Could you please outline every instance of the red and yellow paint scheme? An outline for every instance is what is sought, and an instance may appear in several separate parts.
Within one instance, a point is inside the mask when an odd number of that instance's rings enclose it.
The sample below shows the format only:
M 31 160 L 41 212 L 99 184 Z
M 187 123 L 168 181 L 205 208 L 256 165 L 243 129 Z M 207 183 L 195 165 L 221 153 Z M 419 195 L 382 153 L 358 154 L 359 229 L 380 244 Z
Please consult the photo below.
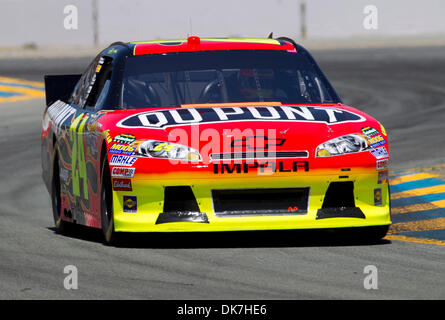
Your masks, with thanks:
M 111 242 L 119 232 L 192 232 L 370 227 L 379 228 L 376 237 L 383 237 L 390 223 L 390 202 L 388 182 L 389 153 L 387 132 L 379 122 L 365 113 L 341 103 L 337 97 L 331 102 L 289 104 L 278 101 L 258 101 L 197 103 L 145 108 L 130 108 L 98 107 L 99 100 L 89 103 L 87 95 L 95 92 L 101 70 L 107 69 L 107 57 L 113 57 L 113 63 L 126 56 L 143 56 L 173 53 L 227 50 L 281 51 L 296 54 L 304 49 L 287 40 L 263 39 L 201 39 L 192 37 L 187 40 L 176 40 L 112 45 L 103 51 L 89 67 L 97 77 L 88 77 L 89 70 L 73 79 L 55 79 L 72 84 L 62 94 L 52 93 L 51 88 L 55 87 L 49 76 L 46 80 L 48 106 L 43 116 L 42 142 L 42 159 L 43 177 L 51 195 L 56 226 L 60 231 L 70 222 L 103 229 L 106 241 Z

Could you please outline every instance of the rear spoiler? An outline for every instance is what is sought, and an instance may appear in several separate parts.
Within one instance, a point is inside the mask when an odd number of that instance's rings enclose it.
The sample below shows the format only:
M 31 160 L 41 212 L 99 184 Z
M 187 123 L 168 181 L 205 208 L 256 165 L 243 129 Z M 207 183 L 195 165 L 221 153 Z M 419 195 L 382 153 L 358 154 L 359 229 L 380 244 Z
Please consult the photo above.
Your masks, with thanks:
M 73 90 L 81 76 L 81 74 L 73 74 L 69 75 L 45 75 L 44 77 L 46 98 L 46 105 L 48 106 L 58 100 L 66 101 L 70 96 Z

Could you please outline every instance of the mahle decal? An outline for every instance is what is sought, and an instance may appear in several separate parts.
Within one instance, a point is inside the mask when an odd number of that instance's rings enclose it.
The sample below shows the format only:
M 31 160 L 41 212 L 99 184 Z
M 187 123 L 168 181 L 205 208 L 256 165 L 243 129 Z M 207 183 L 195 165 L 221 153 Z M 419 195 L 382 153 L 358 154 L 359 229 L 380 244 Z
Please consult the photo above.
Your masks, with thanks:
M 381 159 L 389 157 L 389 155 L 385 147 L 383 146 L 384 147 L 379 147 L 375 149 L 370 150 L 370 153 L 377 159 Z
M 132 165 L 136 162 L 137 158 L 135 157 L 128 156 L 122 155 L 112 155 L 110 161 L 110 165 L 133 166 Z

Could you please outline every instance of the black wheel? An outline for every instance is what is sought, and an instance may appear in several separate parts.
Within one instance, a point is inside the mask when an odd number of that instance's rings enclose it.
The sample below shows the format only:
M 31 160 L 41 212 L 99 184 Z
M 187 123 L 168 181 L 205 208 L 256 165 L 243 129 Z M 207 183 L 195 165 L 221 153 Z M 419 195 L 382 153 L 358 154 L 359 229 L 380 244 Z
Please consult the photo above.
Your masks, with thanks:
M 385 237 L 389 229 L 389 224 L 384 226 L 379 226 L 363 227 L 347 229 L 345 236 L 348 239 L 354 241 L 359 240 L 357 241 L 372 242 L 378 242 Z
M 56 151 L 54 159 L 53 171 L 51 187 L 51 198 L 53 215 L 56 231 L 61 234 L 65 234 L 68 231 L 70 223 L 65 221 L 62 219 L 61 202 L 61 196 L 60 173 L 60 162 L 59 157 L 57 151 Z
M 111 181 L 110 172 L 108 162 L 105 155 L 102 166 L 101 183 L 101 201 L 100 205 L 101 211 L 101 225 L 105 243 L 111 245 L 116 245 L 118 241 L 117 234 L 114 229 L 113 203 L 112 196 Z
M 369 229 L 365 231 L 365 237 L 367 240 L 374 241 L 378 241 L 384 238 L 388 232 L 390 226 L 388 225 L 384 225 L 386 226 L 381 226 L 369 227 Z

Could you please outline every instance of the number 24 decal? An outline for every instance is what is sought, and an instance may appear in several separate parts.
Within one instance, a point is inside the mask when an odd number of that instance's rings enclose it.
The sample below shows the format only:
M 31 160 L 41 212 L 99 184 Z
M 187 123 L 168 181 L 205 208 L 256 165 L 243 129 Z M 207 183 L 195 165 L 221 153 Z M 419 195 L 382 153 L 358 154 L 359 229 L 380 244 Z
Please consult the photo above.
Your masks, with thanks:
M 72 143 L 72 155 L 71 159 L 72 171 L 72 177 L 73 195 L 80 197 L 80 184 L 79 179 L 81 178 L 83 182 L 83 195 L 84 199 L 88 200 L 88 189 L 87 174 L 85 156 L 85 151 L 83 139 L 83 136 L 85 124 L 89 117 L 88 116 L 84 117 L 85 113 L 81 113 L 78 117 L 75 118 L 70 127 L 70 139 Z

